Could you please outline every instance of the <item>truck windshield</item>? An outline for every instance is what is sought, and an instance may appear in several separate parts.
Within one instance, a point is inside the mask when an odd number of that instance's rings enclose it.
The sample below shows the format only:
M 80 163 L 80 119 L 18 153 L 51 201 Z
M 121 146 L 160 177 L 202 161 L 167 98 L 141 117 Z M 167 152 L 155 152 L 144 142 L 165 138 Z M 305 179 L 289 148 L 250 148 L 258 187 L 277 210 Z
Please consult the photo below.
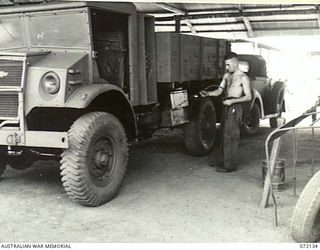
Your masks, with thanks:
M 21 18 L 0 18 L 0 49 L 7 49 L 20 47 L 24 47 L 25 45 L 25 41 L 23 29 L 22 22 Z
M 58 13 L 53 15 L 48 15 L 30 16 L 29 23 L 30 21 L 31 42 L 31 46 L 40 47 L 46 46 L 51 47 L 84 47 L 88 46 L 86 27 L 83 13 Z

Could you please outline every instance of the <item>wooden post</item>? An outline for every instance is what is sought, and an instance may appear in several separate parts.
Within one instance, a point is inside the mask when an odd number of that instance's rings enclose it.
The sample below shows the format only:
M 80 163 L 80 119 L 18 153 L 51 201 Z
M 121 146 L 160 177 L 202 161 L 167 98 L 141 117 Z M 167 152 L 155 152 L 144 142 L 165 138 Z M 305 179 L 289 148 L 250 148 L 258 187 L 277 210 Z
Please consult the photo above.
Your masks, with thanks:
M 145 18 L 142 14 L 137 16 L 138 20 L 138 30 L 137 34 L 138 42 L 138 71 L 138 76 L 139 96 L 139 103 L 140 105 L 144 105 L 148 104 L 147 95 L 147 88 L 146 71 L 145 50 Z
M 181 20 L 179 19 L 175 19 L 175 33 L 180 33 L 181 31 Z
M 137 33 L 137 19 L 136 15 L 130 15 L 129 18 L 128 34 L 129 44 L 129 70 L 130 92 L 130 100 L 133 106 L 134 105 L 138 105 L 139 103 L 139 88 L 138 81 L 139 83 L 138 74 L 138 47 L 137 42 L 138 38 Z
M 260 207 L 265 209 L 268 205 L 272 183 L 271 182 L 276 166 L 278 158 L 279 153 L 281 136 L 274 140 L 269 160 L 268 165 L 268 169 L 264 182 L 264 188 L 261 202 Z M 278 127 L 283 125 L 284 123 L 284 119 L 279 118 L 281 119 L 278 119 Z M 270 167 L 270 172 L 269 170 Z
M 157 94 L 157 82 L 156 55 L 156 48 L 154 19 L 153 18 L 145 17 L 145 31 L 146 49 L 149 55 L 148 61 L 149 73 L 148 71 L 146 75 L 147 87 L 147 97 L 148 103 L 156 102 L 158 101 Z

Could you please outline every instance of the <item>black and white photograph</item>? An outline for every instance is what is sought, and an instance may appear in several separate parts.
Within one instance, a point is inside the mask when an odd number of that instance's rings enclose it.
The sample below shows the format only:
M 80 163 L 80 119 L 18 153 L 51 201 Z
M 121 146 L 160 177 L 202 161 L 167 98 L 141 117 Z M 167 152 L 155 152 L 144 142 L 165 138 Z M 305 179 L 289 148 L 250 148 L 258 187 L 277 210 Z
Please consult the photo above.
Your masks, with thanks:
M 0 247 L 9 249 L 46 248 L 72 249 L 78 243 L 113 243 L 204 243 L 224 245 L 231 243 L 272 243 L 299 248 L 317 248 L 320 235 L 320 107 L 320 2 L 316 0 L 308 1 L 242 1 L 220 0 L 151 2 L 32 0 L 0 0 Z

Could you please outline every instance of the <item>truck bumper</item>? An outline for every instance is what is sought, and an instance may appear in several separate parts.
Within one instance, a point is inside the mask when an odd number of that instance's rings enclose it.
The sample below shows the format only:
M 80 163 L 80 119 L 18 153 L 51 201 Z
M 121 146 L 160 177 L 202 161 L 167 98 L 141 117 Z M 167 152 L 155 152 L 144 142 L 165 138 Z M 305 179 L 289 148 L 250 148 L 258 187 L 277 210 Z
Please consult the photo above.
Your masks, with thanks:
M 0 133 L 0 145 L 13 146 L 41 147 L 52 148 L 68 148 L 68 136 L 67 132 L 62 132 L 40 131 L 24 131 L 26 132 L 16 131 L 2 130 Z

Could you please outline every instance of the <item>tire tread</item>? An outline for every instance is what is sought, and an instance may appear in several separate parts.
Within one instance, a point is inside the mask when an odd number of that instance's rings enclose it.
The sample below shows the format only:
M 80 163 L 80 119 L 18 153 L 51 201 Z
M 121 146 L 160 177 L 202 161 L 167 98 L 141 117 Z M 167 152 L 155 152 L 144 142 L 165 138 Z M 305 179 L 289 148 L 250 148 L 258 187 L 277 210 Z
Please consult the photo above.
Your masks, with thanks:
M 94 130 L 95 124 L 107 121 L 116 124 L 122 135 L 126 134 L 122 125 L 116 117 L 108 113 L 100 112 L 93 112 L 85 115 L 76 120 L 68 132 L 69 140 L 69 148 L 64 151 L 61 156 L 60 166 L 62 183 L 68 196 L 74 201 L 78 202 L 86 206 L 99 206 L 109 201 L 116 196 L 120 187 L 123 178 L 122 177 L 119 185 L 110 185 L 107 195 L 98 193 L 91 187 L 87 176 L 86 175 L 86 159 L 87 153 L 85 148 L 90 142 L 90 141 L 87 135 Z M 124 145 L 124 166 L 118 171 L 122 171 L 119 176 L 124 176 L 128 161 L 128 144 L 125 136 L 124 136 L 125 140 L 122 142 Z
M 206 149 L 201 141 L 200 135 L 200 127 L 199 118 L 201 110 L 207 105 L 209 105 L 212 107 L 214 114 L 214 124 L 216 121 L 216 116 L 213 104 L 211 100 L 212 99 L 204 99 L 199 105 L 199 113 L 195 121 L 190 121 L 189 123 L 185 124 L 183 129 L 184 137 L 184 141 L 185 147 L 189 153 L 190 155 L 197 156 L 203 156 L 208 154 L 211 148 L 207 149 Z
M 302 192 L 295 207 L 292 218 L 291 225 L 291 235 L 294 240 L 298 242 L 314 242 L 318 240 L 320 236 L 320 231 L 317 236 L 312 235 L 312 228 L 314 223 L 315 217 L 319 211 L 320 207 L 320 171 L 318 171 L 310 180 L 305 187 Z

